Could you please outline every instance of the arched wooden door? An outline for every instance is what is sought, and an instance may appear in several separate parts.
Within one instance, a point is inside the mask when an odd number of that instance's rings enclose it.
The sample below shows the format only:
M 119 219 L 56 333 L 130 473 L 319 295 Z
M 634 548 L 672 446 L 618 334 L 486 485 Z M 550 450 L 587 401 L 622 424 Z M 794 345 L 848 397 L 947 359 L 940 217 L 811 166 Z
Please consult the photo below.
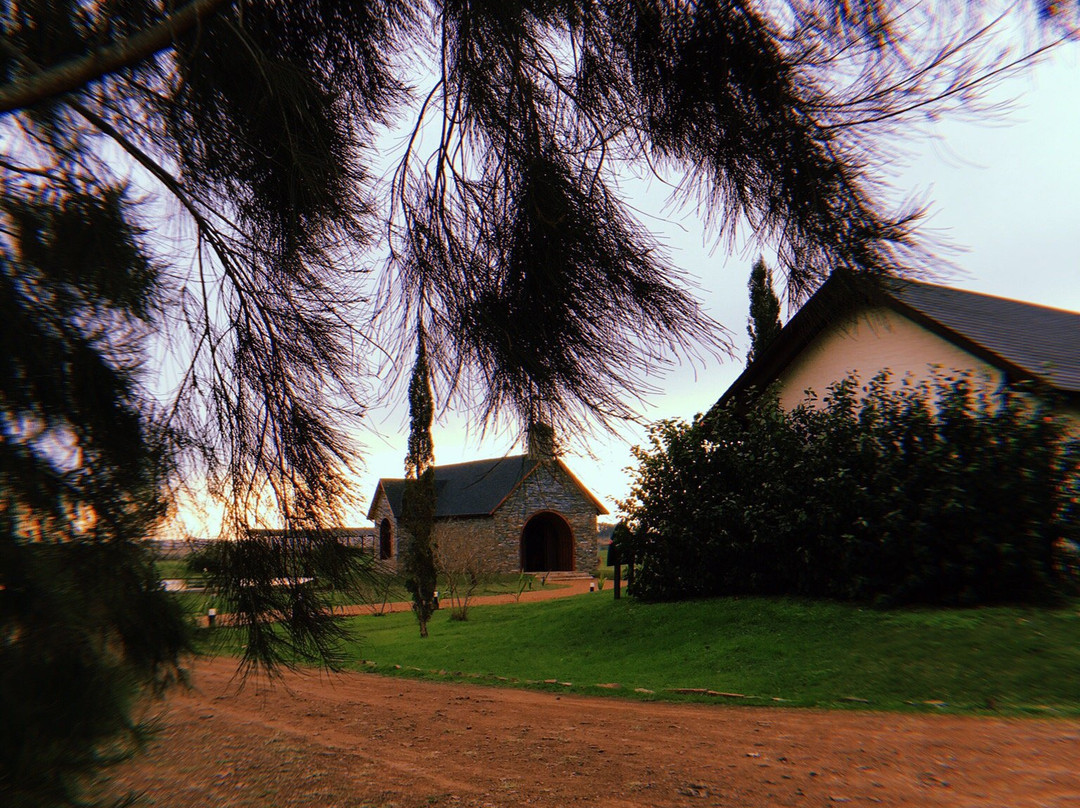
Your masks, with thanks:
M 574 570 L 574 550 L 572 530 L 564 518 L 553 512 L 542 512 L 531 517 L 523 528 L 521 542 L 521 552 L 522 570 L 526 572 L 569 571 Z
M 392 555 L 392 530 L 389 518 L 384 518 L 380 524 L 379 537 L 379 552 L 378 557 L 382 560 L 390 559 Z

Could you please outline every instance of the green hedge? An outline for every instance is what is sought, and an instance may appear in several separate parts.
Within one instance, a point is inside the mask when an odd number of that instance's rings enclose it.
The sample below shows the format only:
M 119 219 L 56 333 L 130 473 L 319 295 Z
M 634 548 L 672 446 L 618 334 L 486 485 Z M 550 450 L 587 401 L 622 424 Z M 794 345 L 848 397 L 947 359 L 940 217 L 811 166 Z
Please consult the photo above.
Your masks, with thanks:
M 1064 423 L 1034 398 L 1008 389 L 988 395 L 966 375 L 940 376 L 929 383 L 892 385 L 885 372 L 862 387 L 855 376 L 834 384 L 818 407 L 813 401 L 787 413 L 769 396 L 748 412 L 717 408 L 689 424 L 666 420 L 653 428 L 650 448 L 634 450 L 639 463 L 630 500 L 622 504 L 632 531 L 627 543 L 638 564 L 632 594 L 653 601 L 728 594 L 784 594 L 874 601 L 883 605 L 917 602 L 963 604 L 1048 600 L 1063 591 L 1068 582 L 1062 568 L 1062 548 L 1079 539 L 1080 446 L 1066 439 Z

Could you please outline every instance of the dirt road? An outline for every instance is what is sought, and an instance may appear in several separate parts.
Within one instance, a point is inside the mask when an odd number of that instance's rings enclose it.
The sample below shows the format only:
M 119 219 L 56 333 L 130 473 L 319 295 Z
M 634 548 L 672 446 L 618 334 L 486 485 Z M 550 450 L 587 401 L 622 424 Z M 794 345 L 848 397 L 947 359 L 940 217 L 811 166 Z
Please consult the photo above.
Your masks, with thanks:
M 472 597 L 468 602 L 472 605 L 505 605 L 513 603 L 537 602 L 589 593 L 591 585 L 595 585 L 592 577 L 567 579 L 552 587 L 541 589 L 527 589 L 518 594 L 507 593 Z M 413 605 L 408 601 L 396 601 L 384 604 L 341 606 L 335 608 L 336 613 L 342 615 L 362 615 L 380 611 L 389 613 L 410 611 Z M 447 594 L 443 593 L 442 608 L 449 608 L 453 605 Z M 598 592 L 596 596 L 611 596 L 609 592 Z
M 272 690 L 250 686 L 237 695 L 231 681 L 235 663 L 225 658 L 196 665 L 193 691 L 171 696 L 161 733 L 147 755 L 120 771 L 117 786 L 141 791 L 155 808 L 286 806 L 309 808 L 459 806 L 744 806 L 1080 806 L 1080 721 L 988 719 L 642 703 L 466 685 L 433 683 L 355 673 L 332 677 L 289 675 Z

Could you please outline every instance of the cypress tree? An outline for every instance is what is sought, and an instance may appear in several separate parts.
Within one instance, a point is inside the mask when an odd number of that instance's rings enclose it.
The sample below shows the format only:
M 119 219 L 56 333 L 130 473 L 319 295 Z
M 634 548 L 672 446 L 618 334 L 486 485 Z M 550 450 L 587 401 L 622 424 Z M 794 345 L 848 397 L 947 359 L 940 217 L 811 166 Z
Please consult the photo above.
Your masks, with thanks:
M 403 498 L 403 525 L 409 534 L 402 552 L 403 570 L 412 598 L 414 612 L 417 618 L 421 637 L 428 636 L 427 626 L 434 609 L 434 594 L 437 584 L 437 574 L 433 533 L 436 501 L 433 442 L 431 431 L 434 405 L 423 327 L 418 325 L 416 357 L 408 391 L 410 411 L 410 430 L 405 464 L 406 482 Z
M 779 301 L 773 289 L 772 271 L 760 256 L 752 268 L 748 285 L 750 297 L 749 317 L 747 331 L 751 341 L 747 357 L 748 365 L 764 351 L 767 346 L 779 333 L 782 328 L 780 320 L 780 306 Z

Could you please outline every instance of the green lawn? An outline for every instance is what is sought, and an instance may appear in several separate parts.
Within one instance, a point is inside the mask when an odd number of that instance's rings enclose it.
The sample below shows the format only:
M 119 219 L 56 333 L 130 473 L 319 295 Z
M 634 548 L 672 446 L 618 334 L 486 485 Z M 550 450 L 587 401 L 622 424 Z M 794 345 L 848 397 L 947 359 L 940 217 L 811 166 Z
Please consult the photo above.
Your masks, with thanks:
M 1002 607 L 961 610 L 932 609 L 880 611 L 845 604 L 754 598 L 648 605 L 625 599 L 615 602 L 608 589 L 602 593 L 541 603 L 473 608 L 468 622 L 452 622 L 445 610 L 435 616 L 428 640 L 420 640 L 412 614 L 353 618 L 350 622 L 363 639 L 348 650 L 354 666 L 402 675 L 432 675 L 497 682 L 502 679 L 565 690 L 659 698 L 870 709 L 1080 715 L 1080 601 L 1058 609 Z M 690 687 L 752 696 L 747 699 L 670 692 Z M 603 683 L 620 683 L 619 690 L 596 687 Z M 573 685 L 542 685 L 545 678 Z M 654 691 L 654 695 L 635 693 L 636 687 Z
M 529 591 L 564 588 L 562 584 L 544 583 L 538 575 L 513 573 L 487 576 L 480 581 L 472 597 Z M 411 600 L 411 595 L 399 577 L 392 576 L 388 579 L 389 587 L 388 602 Z M 379 582 L 377 576 L 373 576 L 373 584 L 364 587 L 365 602 L 378 601 L 384 588 Z M 444 576 L 440 574 L 438 588 L 444 600 L 449 597 L 449 586 Z
M 330 601 L 335 606 L 370 604 L 375 611 L 384 603 L 409 601 L 412 597 L 398 576 L 375 574 L 365 579 L 358 592 L 335 591 L 330 593 Z M 564 584 L 544 583 L 538 575 L 501 574 L 487 577 L 479 583 L 472 597 L 564 588 Z M 199 591 L 174 593 L 189 613 L 203 615 L 210 606 L 223 612 L 224 606 L 210 593 Z M 186 578 L 190 585 L 202 586 L 201 576 L 194 576 L 186 572 L 183 561 L 157 561 L 158 573 L 164 578 Z M 440 577 L 440 591 L 447 608 L 449 608 L 449 588 L 444 577 Z
M 192 577 L 192 573 L 188 570 L 186 561 L 182 559 L 162 559 L 158 558 L 154 563 L 159 576 L 164 579 L 184 579 Z

